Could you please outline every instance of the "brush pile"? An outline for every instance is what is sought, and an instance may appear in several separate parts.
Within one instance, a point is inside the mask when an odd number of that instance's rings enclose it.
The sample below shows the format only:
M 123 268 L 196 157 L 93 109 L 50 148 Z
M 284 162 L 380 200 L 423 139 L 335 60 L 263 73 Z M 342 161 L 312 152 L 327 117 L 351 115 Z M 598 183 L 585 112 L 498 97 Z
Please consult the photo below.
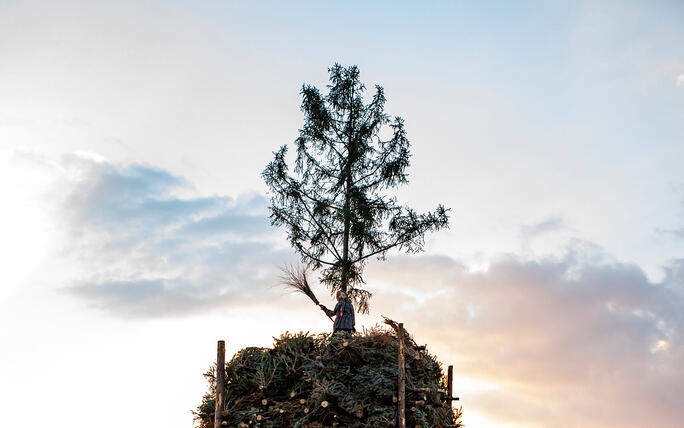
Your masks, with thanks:
M 299 428 L 332 427 L 378 428 L 397 426 L 397 360 L 398 342 L 395 329 L 377 327 L 359 334 L 321 334 L 315 337 L 307 333 L 285 334 L 275 339 L 273 348 L 243 348 L 226 365 L 226 384 L 222 415 L 222 427 L 295 427 Z M 407 337 L 405 342 L 406 376 L 406 418 L 408 427 L 460 427 L 460 411 L 444 401 L 445 385 L 441 364 Z M 196 427 L 213 428 L 215 401 L 215 367 L 205 374 L 211 385 L 195 414 Z

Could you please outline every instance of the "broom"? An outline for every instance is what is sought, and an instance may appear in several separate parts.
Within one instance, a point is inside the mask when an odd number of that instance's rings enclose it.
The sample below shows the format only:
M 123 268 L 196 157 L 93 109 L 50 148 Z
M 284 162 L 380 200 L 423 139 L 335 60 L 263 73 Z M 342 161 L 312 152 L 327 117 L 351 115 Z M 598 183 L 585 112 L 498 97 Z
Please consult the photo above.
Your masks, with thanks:
M 302 293 L 308 297 L 318 306 L 320 303 L 309 285 L 307 275 L 307 271 L 306 267 L 300 267 L 298 268 L 291 265 L 282 268 L 280 279 L 282 285 L 294 292 Z M 333 318 L 326 314 L 330 320 L 334 322 Z

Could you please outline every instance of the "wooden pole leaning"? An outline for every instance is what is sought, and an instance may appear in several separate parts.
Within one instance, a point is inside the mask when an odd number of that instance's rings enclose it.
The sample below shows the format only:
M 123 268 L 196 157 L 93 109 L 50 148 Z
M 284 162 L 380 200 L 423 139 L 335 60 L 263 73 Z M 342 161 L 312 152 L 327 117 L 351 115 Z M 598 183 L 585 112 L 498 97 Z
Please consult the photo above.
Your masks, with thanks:
M 225 386 L 225 341 L 219 339 L 217 347 L 216 383 L 215 409 L 214 428 L 221 428 L 221 423 L 223 402 Z
M 398 399 L 398 428 L 406 428 L 405 407 L 405 369 L 404 346 L 404 330 L 403 323 L 399 323 L 398 326 Z

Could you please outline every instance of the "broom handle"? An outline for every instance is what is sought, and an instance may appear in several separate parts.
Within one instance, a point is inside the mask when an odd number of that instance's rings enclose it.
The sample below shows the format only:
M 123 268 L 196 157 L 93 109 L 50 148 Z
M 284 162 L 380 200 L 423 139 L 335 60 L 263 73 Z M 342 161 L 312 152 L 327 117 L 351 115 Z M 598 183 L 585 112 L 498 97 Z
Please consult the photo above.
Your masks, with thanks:
M 308 293 L 304 293 L 318 306 L 320 306 L 320 303 L 313 293 L 313 291 L 309 289 L 310 294 Z M 325 314 L 334 324 L 334 319 L 329 315 L 326 312 Z
M 327 317 L 334 323 L 334 320 L 331 316 L 324 312 Z
M 320 306 L 320 302 L 313 296 L 309 296 L 314 303 L 319 306 Z M 331 316 L 324 312 L 327 317 L 334 323 L 334 320 Z

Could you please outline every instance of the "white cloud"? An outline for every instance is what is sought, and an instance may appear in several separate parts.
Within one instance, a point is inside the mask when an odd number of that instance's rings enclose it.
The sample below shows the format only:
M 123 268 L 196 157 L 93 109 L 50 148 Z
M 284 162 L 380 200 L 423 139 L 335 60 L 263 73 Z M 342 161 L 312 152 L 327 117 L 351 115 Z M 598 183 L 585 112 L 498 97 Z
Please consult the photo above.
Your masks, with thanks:
M 679 74 L 681 75 L 677 76 L 676 81 L 677 86 L 684 86 L 684 74 Z
M 126 317 L 173 317 L 209 309 L 245 303 L 276 282 L 278 265 L 293 258 L 291 252 L 278 248 L 276 231 L 269 226 L 266 197 L 254 194 L 237 197 L 217 196 L 180 198 L 174 195 L 175 190 L 190 187 L 186 181 L 164 170 L 140 164 L 133 164 L 120 167 L 91 156 L 70 156 L 65 159 L 68 192 L 60 215 L 67 232 L 67 260 L 81 267 L 80 279 L 70 281 L 67 291 L 104 310 Z M 76 168 L 77 173 L 67 171 Z

